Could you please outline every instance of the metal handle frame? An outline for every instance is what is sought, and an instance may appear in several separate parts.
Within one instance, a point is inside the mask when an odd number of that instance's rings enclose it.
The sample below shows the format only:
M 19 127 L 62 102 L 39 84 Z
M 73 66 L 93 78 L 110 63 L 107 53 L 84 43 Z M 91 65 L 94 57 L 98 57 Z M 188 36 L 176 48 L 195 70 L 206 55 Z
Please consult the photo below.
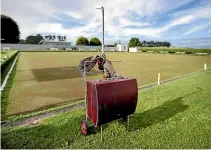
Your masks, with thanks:
M 84 94 L 85 99 L 86 113 L 86 122 L 88 117 L 87 106 L 87 99 L 86 95 L 87 91 L 86 76 L 86 73 L 89 73 L 87 72 L 86 71 L 86 63 L 92 62 L 96 62 L 94 61 L 85 61 L 84 66 L 84 71 L 83 75 L 85 90 L 85 96 Z M 123 62 L 120 60 L 113 60 L 110 62 Z M 100 70 L 99 72 L 101 72 Z

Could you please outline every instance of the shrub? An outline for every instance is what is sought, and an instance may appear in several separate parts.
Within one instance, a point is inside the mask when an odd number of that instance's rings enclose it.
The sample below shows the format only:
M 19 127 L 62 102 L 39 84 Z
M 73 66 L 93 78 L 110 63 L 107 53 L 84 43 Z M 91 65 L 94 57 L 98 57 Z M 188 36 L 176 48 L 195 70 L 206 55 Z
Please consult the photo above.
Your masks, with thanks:
M 85 37 L 79 37 L 76 42 L 76 45 L 89 45 L 89 42 L 87 38 Z
M 185 53 L 187 54 L 192 54 L 194 53 L 189 51 L 187 52 Z
M 101 45 L 101 43 L 99 39 L 95 37 L 96 38 L 92 38 L 90 41 L 90 45 L 93 46 L 97 46 Z
M 169 54 L 174 54 L 176 52 L 172 51 L 168 51 Z

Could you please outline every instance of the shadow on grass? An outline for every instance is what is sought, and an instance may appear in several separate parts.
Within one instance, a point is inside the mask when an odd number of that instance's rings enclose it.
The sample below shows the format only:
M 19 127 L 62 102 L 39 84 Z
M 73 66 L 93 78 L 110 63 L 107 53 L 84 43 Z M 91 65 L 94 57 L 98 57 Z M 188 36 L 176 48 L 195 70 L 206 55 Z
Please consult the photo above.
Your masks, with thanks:
M 130 117 L 130 126 L 129 131 L 135 131 L 139 129 L 148 127 L 155 124 L 162 122 L 185 110 L 189 107 L 188 105 L 184 105 L 182 102 L 182 97 L 180 97 L 174 100 L 163 103 L 164 104 L 160 106 L 143 112 L 144 113 L 136 113 Z
M 129 131 L 135 131 L 139 129 L 148 127 L 155 124 L 162 122 L 172 117 L 178 113 L 185 111 L 189 106 L 188 105 L 184 105 L 182 100 L 183 98 L 191 95 L 202 91 L 203 89 L 199 87 L 196 87 L 197 90 L 190 93 L 186 94 L 183 96 L 170 101 L 164 102 L 163 105 L 147 110 L 141 113 L 136 113 L 130 117 L 130 126 Z
M 51 81 L 65 79 L 75 78 L 82 77 L 82 76 L 77 66 L 72 66 L 74 67 L 68 67 L 52 68 L 36 69 L 31 70 L 35 77 L 36 81 L 41 82 Z M 96 70 L 92 70 L 90 74 L 87 75 L 90 76 L 95 76 L 99 74 L 100 73 Z
M 30 148 L 31 149 L 42 149 L 65 148 L 71 148 L 71 144 L 80 136 L 81 136 L 80 127 L 80 123 L 83 117 L 83 115 L 78 115 L 75 117 L 70 117 L 72 118 L 64 117 L 65 116 L 56 119 L 59 119 L 55 122 L 48 124 L 37 125 L 26 128 L 19 128 L 8 131 L 2 132 L 1 137 L 1 147 L 4 149 L 18 149 L 22 148 L 26 149 Z

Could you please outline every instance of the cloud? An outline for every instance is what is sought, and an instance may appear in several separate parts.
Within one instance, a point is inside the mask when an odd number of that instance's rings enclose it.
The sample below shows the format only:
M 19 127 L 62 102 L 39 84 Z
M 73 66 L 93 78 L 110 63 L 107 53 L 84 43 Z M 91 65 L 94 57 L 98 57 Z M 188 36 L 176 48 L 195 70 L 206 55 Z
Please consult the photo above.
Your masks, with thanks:
M 120 18 L 119 21 L 119 26 L 121 27 L 134 26 L 139 27 L 146 26 L 150 26 L 150 23 L 148 22 L 142 22 L 134 21 L 124 18 Z
M 205 37 L 207 38 L 200 37 L 198 38 L 193 38 L 179 39 L 171 40 L 169 41 L 173 44 L 171 45 L 178 46 L 186 47 L 201 48 L 210 48 L 211 42 L 211 37 Z
M 184 24 L 190 23 L 195 17 L 192 15 L 189 15 L 182 17 L 175 20 L 170 23 L 170 26 L 174 26 Z
M 159 34 L 163 32 L 167 31 L 171 28 L 178 25 L 187 24 L 191 22 L 194 18 L 193 16 L 189 15 L 187 16 L 186 16 L 172 20 L 169 24 L 159 28 L 155 28 L 149 27 L 149 28 L 133 29 L 124 29 L 124 33 L 123 34 L 128 36 L 132 34 L 150 36 L 155 37 L 159 37 Z
M 67 11 L 67 14 L 76 19 L 82 19 L 82 16 L 78 13 L 73 12 L 69 11 L 68 13 Z
M 201 24 L 203 25 L 199 25 L 192 28 L 183 34 L 185 35 L 189 35 L 190 34 L 201 30 L 204 29 L 210 25 L 208 24 Z
M 152 0 L 148 1 L 142 0 L 115 0 L 111 1 L 99 0 L 79 0 L 75 1 L 65 0 L 38 0 L 34 1 L 12 0 L 2 0 L 2 13 L 11 17 L 18 22 L 21 33 L 21 39 L 31 34 L 43 33 L 44 34 L 53 33 L 66 35 L 68 39 L 76 41 L 75 38 L 82 35 L 87 37 L 98 36 L 101 32 L 101 11 L 94 8 L 98 5 L 103 5 L 105 9 L 105 32 L 107 37 L 106 40 L 108 41 L 112 39 L 118 39 L 126 37 L 140 35 L 138 36 L 157 37 L 162 37 L 163 33 L 171 31 L 172 28 L 181 25 L 189 25 L 200 19 L 210 20 L 211 12 L 211 5 L 206 3 L 210 1 L 205 1 L 198 7 L 173 12 L 178 8 L 194 0 L 167 1 L 169 0 Z M 203 27 L 193 28 L 185 34 L 190 35 L 195 32 L 203 29 Z M 67 26 L 73 21 L 84 25 L 73 27 Z M 163 22 L 158 19 L 166 16 L 170 17 Z M 51 21 L 53 18 L 54 22 Z M 63 13 L 65 17 L 62 16 Z

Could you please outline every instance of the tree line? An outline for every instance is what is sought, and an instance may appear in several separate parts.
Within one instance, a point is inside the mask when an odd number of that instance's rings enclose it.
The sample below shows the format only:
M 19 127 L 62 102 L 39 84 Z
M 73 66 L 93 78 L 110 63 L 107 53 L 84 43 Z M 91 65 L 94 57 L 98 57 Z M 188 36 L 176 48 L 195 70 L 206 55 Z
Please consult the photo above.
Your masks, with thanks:
M 129 43 L 129 47 L 134 47 L 138 46 L 143 47 L 170 47 L 171 45 L 171 43 L 169 42 L 165 42 L 167 41 L 163 42 L 155 41 L 157 42 L 153 41 L 145 41 L 145 40 L 141 42 L 140 42 L 139 38 L 135 37 L 134 37 L 130 39 Z
M 165 40 L 165 42 L 153 41 L 142 41 L 141 43 L 142 47 L 170 47 L 171 45 L 171 43 L 170 42 L 166 42 Z
M 12 43 L 31 44 L 38 44 L 41 42 L 39 41 L 45 40 L 54 41 L 57 37 L 58 41 L 66 41 L 66 36 L 47 35 L 43 37 L 41 34 L 27 36 L 25 40 L 24 39 L 20 39 L 20 33 L 18 25 L 13 19 L 7 16 L 3 15 L 1 15 L 1 43 Z M 129 45 L 129 47 L 141 46 L 144 47 L 170 47 L 172 43 L 168 42 L 150 41 L 144 41 L 140 42 L 139 38 L 135 37 L 134 37 L 132 38 L 131 38 L 128 45 Z M 96 37 L 90 39 L 90 41 L 85 37 L 81 36 L 83 37 L 79 37 L 76 42 L 76 45 L 93 46 L 99 46 L 101 45 L 101 41 Z M 113 46 L 115 46 L 117 45 L 116 41 Z
M 58 35 L 59 36 L 53 35 L 49 35 L 43 36 L 40 34 L 36 34 L 38 35 L 31 35 L 27 36 L 25 40 L 23 39 L 21 39 L 19 43 L 22 44 L 38 44 L 43 40 L 51 41 L 55 41 L 57 39 L 59 41 L 66 41 L 66 36 L 62 36 Z

